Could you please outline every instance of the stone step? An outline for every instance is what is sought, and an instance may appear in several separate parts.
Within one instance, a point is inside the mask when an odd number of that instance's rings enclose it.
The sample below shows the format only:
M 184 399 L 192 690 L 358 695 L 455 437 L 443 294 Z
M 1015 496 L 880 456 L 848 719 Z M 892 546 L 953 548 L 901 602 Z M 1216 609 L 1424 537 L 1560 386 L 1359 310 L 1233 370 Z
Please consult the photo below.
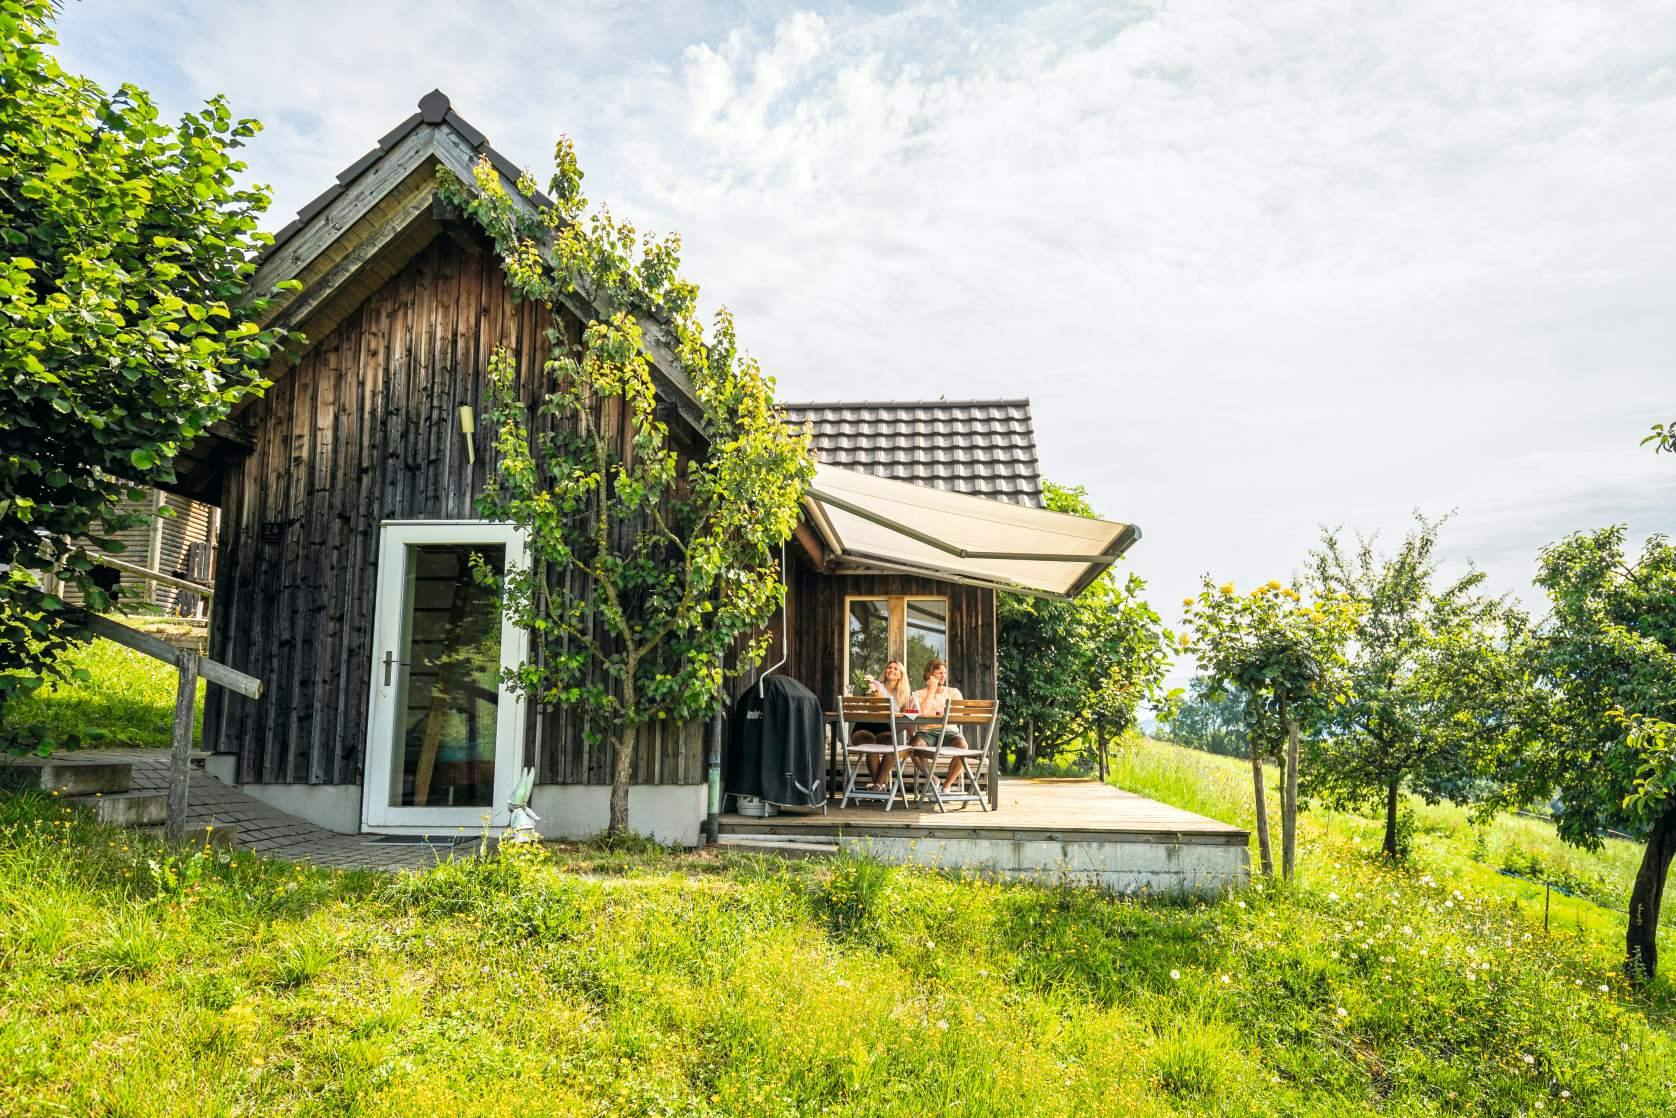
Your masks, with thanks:
M 724 835 L 719 836 L 718 845 L 720 849 L 753 853 L 770 854 L 782 857 L 799 858 L 832 857 L 840 851 L 837 843 L 829 839 L 804 839 L 774 836 L 746 835 Z
M 165 823 L 167 813 L 167 793 L 162 791 L 127 791 L 116 793 L 68 797 L 67 802 L 81 806 L 91 811 L 100 822 L 116 826 L 139 828 Z
M 33 789 L 70 796 L 124 793 L 132 788 L 132 765 L 126 762 L 65 760 L 56 758 L 13 757 L 0 760 L 0 786 L 16 790 Z
M 237 824 L 228 823 L 205 827 L 198 827 L 188 832 L 184 840 L 188 845 L 197 846 L 207 844 L 231 848 L 236 846 L 239 830 Z M 166 838 L 165 827 L 161 825 L 138 827 L 138 832 L 153 838 L 161 839 Z

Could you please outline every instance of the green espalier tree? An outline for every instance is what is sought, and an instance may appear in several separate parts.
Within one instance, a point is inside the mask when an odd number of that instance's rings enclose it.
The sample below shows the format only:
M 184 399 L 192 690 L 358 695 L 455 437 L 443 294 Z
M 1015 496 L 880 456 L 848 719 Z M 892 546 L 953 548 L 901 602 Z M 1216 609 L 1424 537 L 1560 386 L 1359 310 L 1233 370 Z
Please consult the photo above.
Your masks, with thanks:
M 1355 605 L 1341 595 L 1329 594 L 1305 603 L 1301 592 L 1273 580 L 1242 596 L 1231 582 L 1217 585 L 1207 575 L 1199 596 L 1184 601 L 1186 629 L 1181 638 L 1182 649 L 1195 655 L 1203 674 L 1218 688 L 1237 688 L 1246 695 L 1245 731 L 1250 747 L 1260 858 L 1264 874 L 1274 874 L 1262 763 L 1269 757 L 1279 761 L 1282 773 L 1282 873 L 1290 880 L 1295 868 L 1299 775 L 1302 733 L 1324 722 L 1334 704 L 1343 701 L 1343 651 L 1357 612 Z
M 1320 548 L 1311 555 L 1310 581 L 1323 595 L 1336 595 L 1357 605 L 1345 675 L 1346 702 L 1334 706 L 1311 748 L 1307 791 L 1340 808 L 1381 811 L 1385 817 L 1384 854 L 1399 858 L 1399 793 L 1405 788 L 1427 801 L 1471 802 L 1491 790 L 1490 778 L 1520 728 L 1518 714 L 1525 675 L 1518 650 L 1525 622 L 1518 612 L 1482 592 L 1483 572 L 1471 571 L 1439 587 L 1435 557 L 1440 521 L 1419 520 L 1393 555 L 1378 555 L 1367 538 L 1350 549 L 1335 531 L 1324 531 Z
M 1627 555 L 1624 528 L 1614 527 L 1572 536 L 1543 550 L 1537 582 L 1547 591 L 1553 609 L 1531 642 L 1532 666 L 1548 700 L 1546 725 L 1533 733 L 1513 767 L 1514 786 L 1529 798 L 1546 800 L 1557 791 L 1560 803 L 1555 820 L 1562 839 L 1595 849 L 1607 828 L 1645 836 L 1644 855 L 1630 894 L 1625 966 L 1633 979 L 1656 973 L 1658 923 L 1664 888 L 1676 850 L 1676 756 L 1670 748 L 1672 723 L 1676 723 L 1676 547 L 1661 535 L 1650 538 L 1635 561 Z
M 476 219 L 492 238 L 517 293 L 555 308 L 554 351 L 544 367 L 550 390 L 530 408 L 520 392 L 513 358 L 502 349 L 489 359 L 490 415 L 500 459 L 498 474 L 478 503 L 483 516 L 511 522 L 526 531 L 532 565 L 508 572 L 502 584 L 504 610 L 531 638 L 533 657 L 513 672 L 512 683 L 530 700 L 581 707 L 590 735 L 609 744 L 613 755 L 609 831 L 626 832 L 631 766 L 642 728 L 653 722 L 691 720 L 716 710 L 727 671 L 744 671 L 759 660 L 769 638 L 763 629 L 783 600 L 777 550 L 793 533 L 813 466 L 807 435 L 788 429 L 774 403 L 772 381 L 737 347 L 732 319 L 724 309 L 707 339 L 696 315 L 697 287 L 678 278 L 679 238 L 638 243 L 634 229 L 601 212 L 588 215 L 572 146 L 560 140 L 550 187 L 554 205 L 534 207 L 535 181 L 524 175 L 514 198 L 487 161 L 479 165 L 471 185 L 440 171 L 440 192 Z M 647 331 L 671 338 L 670 357 L 693 388 L 701 446 L 689 456 L 679 453 L 661 416 Z M 579 339 L 568 339 L 556 311 L 568 301 L 590 313 Z M 620 436 L 602 418 L 608 411 L 620 417 Z
M 146 92 L 128 84 L 109 94 L 88 79 L 64 72 L 53 58 L 52 6 L 45 0 L 0 0 L 0 702 L 42 686 L 70 639 L 62 600 L 41 590 L 42 576 L 55 571 L 96 610 L 110 603 L 106 588 L 94 578 L 88 547 L 121 550 L 109 536 L 141 518 L 118 516 L 116 504 L 136 487 L 169 484 L 176 452 L 263 385 L 260 376 L 278 336 L 253 322 L 265 301 L 240 301 L 258 249 L 269 240 L 256 227 L 270 197 L 262 187 L 240 188 L 235 151 L 259 129 L 254 121 L 234 120 L 221 97 L 167 125 Z

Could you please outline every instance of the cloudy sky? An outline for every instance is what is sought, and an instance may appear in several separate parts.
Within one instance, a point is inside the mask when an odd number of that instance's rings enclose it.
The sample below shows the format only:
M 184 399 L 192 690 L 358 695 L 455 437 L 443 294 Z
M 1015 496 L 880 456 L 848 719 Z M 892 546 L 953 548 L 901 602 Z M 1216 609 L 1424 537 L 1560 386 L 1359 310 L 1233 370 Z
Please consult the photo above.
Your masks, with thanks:
M 436 86 L 503 151 L 541 174 L 558 133 L 576 139 L 591 195 L 645 228 L 683 233 L 687 268 L 712 305 L 726 303 L 786 398 L 1031 398 L 1046 476 L 1087 486 L 1100 511 L 1143 527 L 1132 561 L 1169 620 L 1203 573 L 1247 583 L 1291 575 L 1325 522 L 1399 537 L 1412 511 L 1457 512 L 1444 537 L 1451 562 L 1484 566 L 1497 589 L 1528 594 L 1536 548 L 1573 530 L 1626 522 L 1635 536 L 1676 529 L 1676 460 L 1637 446 L 1650 423 L 1676 413 L 1676 4 L 1324 2 L 837 5 L 475 2 L 126 4 L 71 0 L 60 25 L 65 65 L 109 83 L 137 81 L 177 113 L 220 91 L 267 128 L 249 155 L 253 175 L 275 189 L 275 229 Z

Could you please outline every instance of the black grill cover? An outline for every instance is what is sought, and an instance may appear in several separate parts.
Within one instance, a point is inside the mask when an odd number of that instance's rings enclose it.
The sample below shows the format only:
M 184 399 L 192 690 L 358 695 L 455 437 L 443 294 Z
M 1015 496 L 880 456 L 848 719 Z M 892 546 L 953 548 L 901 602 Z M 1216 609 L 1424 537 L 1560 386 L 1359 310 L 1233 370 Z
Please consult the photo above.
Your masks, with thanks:
M 725 794 L 754 796 L 781 805 L 820 807 L 826 800 L 824 725 L 821 706 L 814 693 L 794 679 L 776 673 L 761 681 L 762 695 L 754 683 L 738 698 L 732 711 L 726 768 Z

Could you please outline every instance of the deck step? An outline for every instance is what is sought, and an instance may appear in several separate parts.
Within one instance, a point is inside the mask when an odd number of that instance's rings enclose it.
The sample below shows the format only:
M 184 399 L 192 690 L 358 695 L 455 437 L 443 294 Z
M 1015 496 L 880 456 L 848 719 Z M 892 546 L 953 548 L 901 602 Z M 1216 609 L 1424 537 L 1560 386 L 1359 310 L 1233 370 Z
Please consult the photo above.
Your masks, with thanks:
M 84 807 L 91 811 L 100 822 L 116 826 L 139 828 L 165 823 L 167 813 L 167 793 L 162 791 L 125 791 L 111 794 L 97 794 L 68 797 L 66 802 Z
M 125 762 L 103 761 L 68 761 L 55 758 L 15 757 L 0 761 L 0 787 L 17 790 L 34 789 L 69 796 L 126 793 L 132 788 L 132 764 Z
M 775 836 L 722 834 L 718 840 L 718 847 L 728 850 L 767 854 L 793 858 L 810 858 L 835 856 L 839 851 L 838 843 L 825 838 L 810 839 Z

